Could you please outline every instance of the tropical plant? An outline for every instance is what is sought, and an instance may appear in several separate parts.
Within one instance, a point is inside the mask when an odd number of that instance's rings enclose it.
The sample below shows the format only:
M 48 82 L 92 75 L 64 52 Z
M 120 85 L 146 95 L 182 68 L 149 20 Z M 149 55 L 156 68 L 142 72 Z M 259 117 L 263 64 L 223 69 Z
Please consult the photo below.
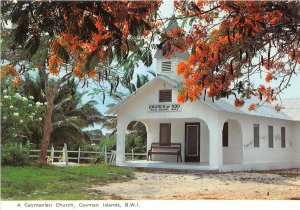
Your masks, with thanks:
M 101 129 L 95 129 L 91 130 L 88 130 L 84 132 L 91 138 L 89 139 L 102 139 L 104 137 L 103 133 Z
M 61 141 L 69 142 L 69 145 L 79 145 L 83 142 L 90 142 L 90 138 L 88 134 L 82 130 L 86 128 L 102 122 L 103 118 L 102 114 L 99 112 L 95 106 L 97 102 L 93 100 L 88 101 L 84 103 L 81 103 L 81 99 L 85 93 L 79 93 L 77 90 L 77 84 L 73 81 L 69 82 L 69 83 L 62 87 L 61 91 L 59 91 L 57 99 L 54 102 L 53 122 L 52 123 L 53 127 L 53 131 L 51 134 L 51 139 L 56 143 L 64 143 Z
M 126 142 L 126 148 L 125 146 L 126 152 L 132 152 L 130 151 L 134 150 L 134 152 L 146 152 L 147 143 L 146 145 L 146 143 L 142 141 L 141 136 L 133 132 L 127 135 Z
M 14 166 L 23 166 L 28 165 L 30 164 L 29 157 L 29 149 L 30 149 L 29 145 L 26 145 L 20 146 L 20 144 L 13 143 L 9 142 L 11 143 L 2 144 L 1 149 L 1 165 L 4 166 L 9 166 L 7 165 Z
M 77 84 L 74 79 L 66 83 L 62 87 L 58 92 L 55 100 L 54 101 L 54 105 L 52 119 L 52 125 L 53 129 L 51 133 L 50 141 L 53 145 L 57 146 L 61 146 L 66 142 L 70 147 L 75 148 L 87 142 L 90 142 L 90 138 L 87 132 L 83 131 L 83 129 L 96 124 L 102 122 L 103 118 L 102 114 L 97 110 L 95 106 L 98 103 L 95 101 L 88 101 L 82 104 L 81 100 L 85 93 L 86 92 L 80 93 L 78 91 L 78 82 Z M 43 101 L 45 100 L 44 87 L 40 86 L 44 82 L 40 82 L 41 78 L 35 78 L 34 80 L 27 77 L 24 82 L 23 91 L 30 94 L 35 93 L 36 97 L 41 99 Z M 32 133 L 34 134 L 32 137 L 33 142 L 37 144 L 41 144 L 39 140 L 42 136 L 41 130 L 33 130 Z
M 106 146 L 108 152 L 110 152 L 112 150 L 116 150 L 116 139 L 102 139 L 100 143 L 100 147 L 103 148 Z

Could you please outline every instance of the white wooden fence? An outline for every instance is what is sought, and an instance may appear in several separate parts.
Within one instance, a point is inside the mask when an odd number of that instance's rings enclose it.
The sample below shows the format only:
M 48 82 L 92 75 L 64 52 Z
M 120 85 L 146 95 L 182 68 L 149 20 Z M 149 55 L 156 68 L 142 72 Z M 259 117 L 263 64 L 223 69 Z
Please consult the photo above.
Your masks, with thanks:
M 49 155 L 47 155 L 47 161 L 53 163 L 56 158 L 58 161 L 65 162 L 67 167 L 69 164 L 69 162 L 75 162 L 79 164 L 81 160 L 88 160 L 92 161 L 92 160 L 96 161 L 98 159 L 96 158 L 104 157 L 104 163 L 113 165 L 115 164 L 116 156 L 116 151 L 113 150 L 109 152 L 107 151 L 107 147 L 105 146 L 101 149 L 98 151 L 82 151 L 80 146 L 78 150 L 68 150 L 67 148 L 67 144 L 64 144 L 64 146 L 62 150 L 55 150 L 53 146 L 54 145 L 52 145 L 50 150 L 46 150 Z M 147 157 L 147 153 L 135 153 L 132 149 L 131 153 L 125 153 L 126 158 L 129 159 L 133 160 L 138 156 L 143 156 Z M 30 150 L 29 157 L 32 158 L 38 158 L 39 156 L 40 150 Z M 84 154 L 93 155 L 93 157 L 86 157 L 82 155 Z M 75 158 L 74 155 L 70 157 L 69 154 L 77 154 Z

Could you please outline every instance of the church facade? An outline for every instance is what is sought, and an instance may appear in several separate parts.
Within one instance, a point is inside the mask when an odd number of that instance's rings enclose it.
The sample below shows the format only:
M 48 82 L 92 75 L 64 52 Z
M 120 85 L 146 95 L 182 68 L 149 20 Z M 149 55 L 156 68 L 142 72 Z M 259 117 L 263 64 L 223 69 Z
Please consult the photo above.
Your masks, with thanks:
M 276 112 L 273 106 L 269 104 L 253 111 L 248 111 L 247 108 L 251 101 L 246 102 L 244 108 L 236 108 L 233 103 L 233 98 L 221 99 L 213 102 L 208 98 L 182 104 L 177 103 L 178 89 L 181 79 L 176 73 L 177 64 L 187 58 L 187 54 L 179 54 L 169 59 L 164 58 L 158 51 L 155 56 L 157 60 L 157 76 L 123 101 L 118 104 L 106 113 L 117 116 L 117 141 L 116 164 L 120 166 L 199 170 L 233 171 L 279 169 L 300 167 L 300 117 L 294 114 L 281 112 Z M 155 142 L 160 145 L 168 145 L 164 148 L 168 151 L 168 146 L 178 142 L 181 146 L 180 153 L 183 162 L 177 162 L 176 155 L 165 155 L 169 152 L 155 154 L 151 156 L 151 160 L 137 161 L 127 161 L 125 157 L 125 142 L 127 125 L 133 121 L 140 121 L 145 125 L 147 132 L 147 152 Z M 294 103 L 288 103 L 287 110 L 300 110 L 300 99 L 294 99 Z

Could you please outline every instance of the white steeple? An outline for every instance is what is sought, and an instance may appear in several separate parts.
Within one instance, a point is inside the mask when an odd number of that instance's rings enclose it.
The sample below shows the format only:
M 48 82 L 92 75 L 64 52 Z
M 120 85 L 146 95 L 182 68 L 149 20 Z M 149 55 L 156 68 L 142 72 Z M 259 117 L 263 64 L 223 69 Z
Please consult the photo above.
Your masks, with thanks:
M 176 53 L 172 56 L 169 58 L 164 57 L 161 50 L 159 49 L 158 49 L 153 57 L 157 59 L 157 67 L 156 74 L 159 75 L 164 75 L 169 77 L 173 79 L 181 81 L 182 78 L 176 72 L 177 66 L 179 62 L 183 61 L 188 59 L 189 55 L 186 51 L 186 53 Z M 169 25 L 166 29 L 167 32 L 170 32 L 170 29 L 173 28 L 178 28 L 178 26 L 177 22 L 175 18 L 171 18 L 169 24 Z

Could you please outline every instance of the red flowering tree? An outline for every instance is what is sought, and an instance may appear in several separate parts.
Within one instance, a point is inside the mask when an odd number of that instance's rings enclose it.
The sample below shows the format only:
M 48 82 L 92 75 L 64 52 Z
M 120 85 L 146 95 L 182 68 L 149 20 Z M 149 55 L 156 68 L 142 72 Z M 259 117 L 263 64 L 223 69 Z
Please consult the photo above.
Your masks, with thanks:
M 16 2 L 10 1 L 3 1 L 1 6 L 2 20 L 13 26 L 2 29 L 2 35 L 4 49 L 1 59 L 9 63 L 1 68 L 1 78 L 14 77 L 14 85 L 21 84 L 22 74 L 30 70 L 38 72 L 45 82 L 47 106 L 44 116 L 44 131 L 41 145 L 40 162 L 46 164 L 46 154 L 52 129 L 51 122 L 54 99 L 59 88 L 72 77 L 77 77 L 86 85 L 89 78 L 98 81 L 107 81 L 110 85 L 111 92 L 116 89 L 119 83 L 126 83 L 130 79 L 126 74 L 121 77 L 119 73 L 112 70 L 122 68 L 125 72 L 133 70 L 136 61 L 142 60 L 146 66 L 150 66 L 152 62 L 151 48 L 154 35 L 156 31 L 156 17 L 160 2 L 156 1 L 140 1 L 136 2 L 124 1 L 119 2 L 97 1 L 75 2 L 39 1 L 30 2 L 20 1 Z
M 235 96 L 235 106 L 240 107 L 244 106 L 244 100 L 253 97 L 258 97 L 262 102 L 250 105 L 247 109 L 252 110 L 266 102 L 278 100 L 282 91 L 288 87 L 292 76 L 299 75 L 300 53 L 300 1 L 294 1 L 224 1 L 182 1 L 174 3 L 177 13 L 176 19 L 182 22 L 182 27 L 163 34 L 164 40 L 160 45 L 167 56 L 175 52 L 190 50 L 190 56 L 188 60 L 179 64 L 177 70 L 178 74 L 183 75 L 184 86 L 178 97 L 179 102 L 192 101 L 204 94 L 214 99 Z M 257 86 L 253 83 L 253 77 L 256 73 L 265 78 L 264 82 Z M 272 85 L 273 80 L 278 80 Z M 279 104 L 276 109 L 280 109 Z

